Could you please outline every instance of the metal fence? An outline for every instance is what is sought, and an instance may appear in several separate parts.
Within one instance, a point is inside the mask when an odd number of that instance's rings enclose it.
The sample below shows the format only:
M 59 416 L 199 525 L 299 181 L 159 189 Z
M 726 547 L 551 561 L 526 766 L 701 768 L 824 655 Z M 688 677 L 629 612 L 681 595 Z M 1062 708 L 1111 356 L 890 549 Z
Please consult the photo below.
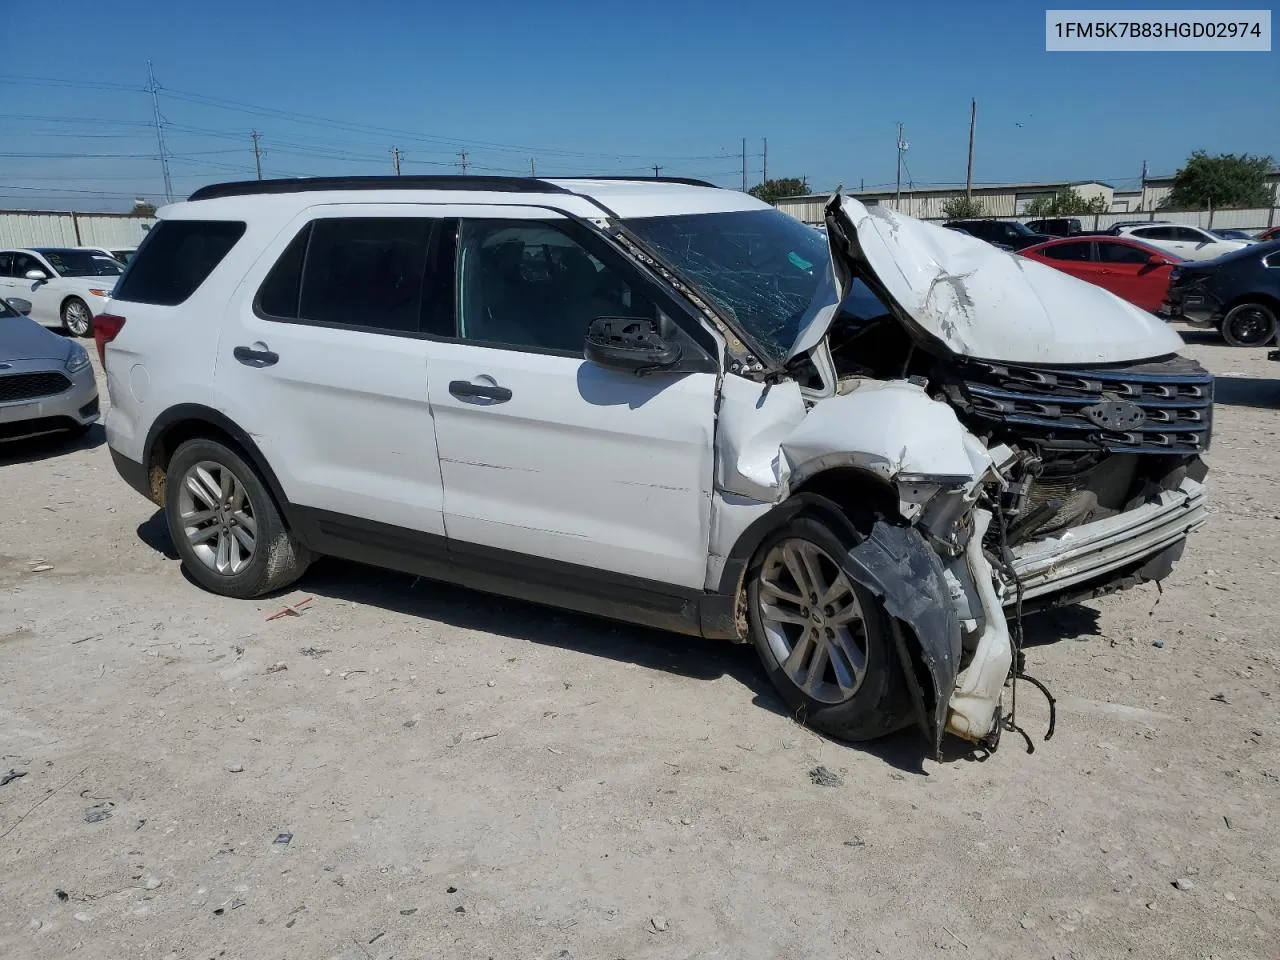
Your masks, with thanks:
M 0 247 L 16 247 L 23 248 L 49 246 L 89 246 L 109 248 L 136 248 L 156 220 L 151 217 L 137 217 L 132 215 L 47 211 L 0 211 Z

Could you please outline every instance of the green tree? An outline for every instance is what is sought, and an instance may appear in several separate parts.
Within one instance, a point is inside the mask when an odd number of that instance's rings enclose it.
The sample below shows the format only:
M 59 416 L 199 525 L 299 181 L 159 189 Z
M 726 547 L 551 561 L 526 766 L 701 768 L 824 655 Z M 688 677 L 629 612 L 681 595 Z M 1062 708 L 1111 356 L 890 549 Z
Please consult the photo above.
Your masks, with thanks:
M 753 187 L 748 191 L 750 195 L 771 204 L 784 197 L 799 196 L 807 193 L 807 185 L 802 178 L 781 178 L 767 180 Z
M 1172 192 L 1160 205 L 1162 209 L 1198 209 L 1229 207 L 1261 207 L 1270 205 L 1273 198 L 1272 188 L 1266 183 L 1266 177 L 1273 164 L 1273 157 L 1229 154 L 1208 155 L 1203 149 L 1194 152 L 1175 176 Z
M 152 203 L 141 198 L 137 198 L 130 213 L 131 216 L 140 217 L 153 217 L 156 212 L 156 206 Z
M 1068 186 L 1060 189 L 1052 194 L 1035 197 L 1027 204 L 1026 211 L 1028 215 L 1039 217 L 1070 216 L 1085 214 L 1095 214 L 1106 213 L 1109 205 L 1105 196 L 1097 195 L 1087 199 L 1076 190 Z
M 984 206 L 981 200 L 968 196 L 955 196 L 944 201 L 941 207 L 941 213 L 947 220 L 954 220 L 980 218 L 985 215 Z

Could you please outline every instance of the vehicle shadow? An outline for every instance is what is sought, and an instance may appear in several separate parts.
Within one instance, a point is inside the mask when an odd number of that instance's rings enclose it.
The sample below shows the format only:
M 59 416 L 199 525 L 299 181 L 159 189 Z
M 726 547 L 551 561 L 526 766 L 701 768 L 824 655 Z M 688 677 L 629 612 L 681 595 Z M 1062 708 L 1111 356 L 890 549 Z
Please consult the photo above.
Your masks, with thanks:
M 1177 330 L 1185 343 L 1190 344 L 1200 344 L 1226 346 L 1226 343 L 1220 331 L 1210 328 L 1189 328 L 1185 327 Z
M 105 443 L 105 431 L 100 423 L 96 423 L 80 434 L 61 432 L 14 440 L 0 440 L 0 466 L 22 463 L 34 463 L 79 451 L 95 449 Z
M 1216 377 L 1214 384 L 1214 404 L 1251 407 L 1265 409 L 1280 409 L 1280 379 L 1239 377 Z
M 667 672 L 688 679 L 708 681 L 730 676 L 751 693 L 753 706 L 801 722 L 770 683 L 750 645 L 703 639 L 596 618 L 329 557 L 319 559 L 294 588 L 308 594 L 372 606 L 408 616 Z M 929 776 L 925 763 L 932 750 L 914 721 L 900 731 L 874 741 L 853 743 L 832 738 L 806 727 L 803 732 L 829 742 L 834 746 L 860 751 L 907 775 Z M 1099 613 L 1087 607 L 1071 606 L 1026 616 L 1024 620 L 1024 646 L 1034 646 L 1069 639 L 1082 639 L 1097 635 Z M 172 560 L 178 559 L 161 510 L 137 527 L 137 535 L 144 544 Z M 950 734 L 943 740 L 941 762 L 984 761 L 990 752 Z

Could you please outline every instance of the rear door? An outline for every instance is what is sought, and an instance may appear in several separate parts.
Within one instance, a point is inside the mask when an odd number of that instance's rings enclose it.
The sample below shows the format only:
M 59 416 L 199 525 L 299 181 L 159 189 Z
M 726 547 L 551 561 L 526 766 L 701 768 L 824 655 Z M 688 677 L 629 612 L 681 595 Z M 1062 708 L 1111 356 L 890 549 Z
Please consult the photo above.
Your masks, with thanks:
M 1062 243 L 1056 243 L 1041 250 L 1040 254 L 1056 268 L 1084 280 L 1101 285 L 1102 275 L 1098 264 L 1091 259 L 1091 241 L 1071 241 Z
M 432 260 L 435 242 L 446 225 L 421 206 L 410 204 L 344 204 L 312 207 L 286 227 L 256 262 L 233 299 L 219 343 L 215 384 L 227 414 L 254 436 L 311 537 L 333 552 L 357 556 L 391 545 L 422 560 L 445 561 L 441 482 L 427 388 L 429 341 L 424 337 L 424 318 L 439 306 L 451 304 L 451 274 L 440 274 Z
M 452 552 L 461 563 L 513 564 L 530 570 L 549 562 L 575 565 L 584 580 L 609 575 L 698 589 L 705 583 L 709 532 L 717 374 L 711 372 L 644 376 L 602 368 L 582 359 L 585 334 L 589 321 L 602 316 L 655 317 L 663 295 L 625 258 L 583 225 L 540 207 L 458 207 L 456 326 L 429 350 L 428 384 L 440 455 L 445 520 Z
M 1108 282 L 1103 285 L 1123 298 L 1147 310 L 1156 311 L 1164 299 L 1168 284 L 1168 268 L 1150 264 L 1150 252 L 1137 246 L 1117 241 L 1099 240 L 1097 244 L 1099 263 L 1107 272 Z

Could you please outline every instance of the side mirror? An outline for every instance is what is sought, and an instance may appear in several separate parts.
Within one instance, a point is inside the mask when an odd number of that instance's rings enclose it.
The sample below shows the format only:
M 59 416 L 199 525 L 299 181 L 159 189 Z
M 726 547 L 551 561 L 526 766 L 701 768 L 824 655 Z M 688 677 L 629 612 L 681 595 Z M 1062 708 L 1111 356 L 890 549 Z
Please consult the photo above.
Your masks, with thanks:
M 43 270 L 35 269 L 27 271 L 24 275 L 26 279 L 37 282 L 46 281 L 48 280 L 48 276 Z
M 1168 257 L 1157 253 L 1152 253 L 1148 259 L 1148 263 L 1153 266 L 1163 266 L 1173 264 L 1175 261 Z
M 655 320 L 644 318 L 601 317 L 592 321 L 588 329 L 584 346 L 584 359 L 601 366 L 631 372 L 641 375 L 668 367 L 680 360 L 682 352 L 680 346 L 664 339 Z
M 21 298 L 7 298 L 8 304 L 15 310 L 24 315 L 29 315 L 32 309 L 31 302 Z

